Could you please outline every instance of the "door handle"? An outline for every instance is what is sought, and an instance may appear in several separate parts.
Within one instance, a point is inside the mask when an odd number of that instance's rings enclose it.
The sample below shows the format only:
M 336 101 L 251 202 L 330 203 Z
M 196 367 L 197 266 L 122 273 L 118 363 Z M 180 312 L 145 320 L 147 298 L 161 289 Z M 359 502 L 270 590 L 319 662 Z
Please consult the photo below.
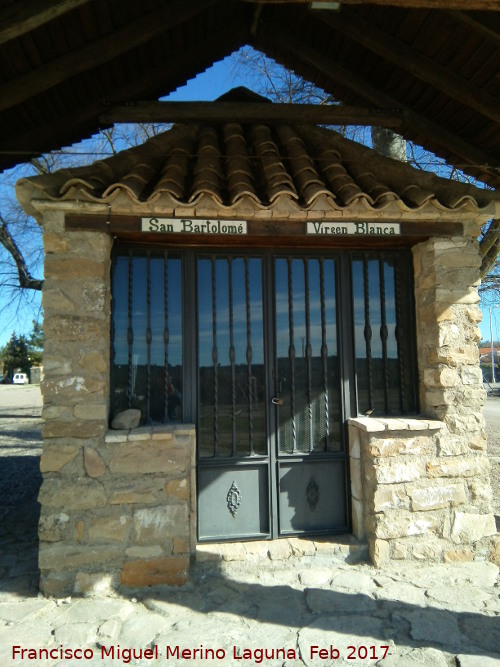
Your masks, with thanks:
M 271 400 L 272 403 L 277 406 L 282 406 L 283 404 L 283 400 L 282 398 L 274 397 Z

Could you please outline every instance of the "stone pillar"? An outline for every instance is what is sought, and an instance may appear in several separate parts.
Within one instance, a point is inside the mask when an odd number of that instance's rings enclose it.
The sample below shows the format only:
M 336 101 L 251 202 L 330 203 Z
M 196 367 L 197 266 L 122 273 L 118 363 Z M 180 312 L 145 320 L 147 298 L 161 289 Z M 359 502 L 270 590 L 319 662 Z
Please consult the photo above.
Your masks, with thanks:
M 478 324 L 481 318 L 478 293 L 480 257 L 476 240 L 472 237 L 431 239 L 414 247 L 416 325 L 421 417 L 417 419 L 358 418 L 349 421 L 353 527 L 355 536 L 368 541 L 372 559 L 378 566 L 390 560 L 449 561 L 495 558 L 495 549 L 492 537 L 497 532 L 490 502 L 489 464 L 486 454 L 486 441 L 482 411 L 484 396 L 477 343 L 480 339 Z
M 137 586 L 159 583 L 179 584 L 186 582 L 191 548 L 190 531 L 192 459 L 195 443 L 193 426 L 179 426 L 136 429 L 130 432 L 108 432 L 108 409 L 110 377 L 110 267 L 111 236 L 104 232 L 65 232 L 63 213 L 47 213 L 44 220 L 45 280 L 43 296 L 45 342 L 43 394 L 44 442 L 41 466 L 43 481 L 39 497 L 41 505 L 39 563 L 41 574 L 40 588 L 46 595 L 60 595 L 122 585 Z
M 437 481 L 443 478 L 465 480 L 466 502 L 450 514 L 450 537 L 457 546 L 457 553 L 462 550 L 477 557 L 487 554 L 489 540 L 482 540 L 496 531 L 491 508 L 491 489 L 489 481 L 489 464 L 486 454 L 486 440 L 482 410 L 485 397 L 479 360 L 478 343 L 481 337 L 478 326 L 481 316 L 478 293 L 480 257 L 477 239 L 478 229 L 472 223 L 466 231 L 470 236 L 450 238 L 434 238 L 414 247 L 416 319 L 421 412 L 426 416 L 445 422 L 437 441 L 438 448 L 435 460 L 428 463 L 427 475 Z

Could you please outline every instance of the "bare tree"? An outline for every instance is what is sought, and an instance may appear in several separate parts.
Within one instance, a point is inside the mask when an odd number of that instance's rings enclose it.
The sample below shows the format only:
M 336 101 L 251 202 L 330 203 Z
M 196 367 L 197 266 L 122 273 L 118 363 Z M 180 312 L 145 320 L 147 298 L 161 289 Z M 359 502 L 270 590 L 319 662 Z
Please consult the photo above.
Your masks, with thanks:
M 51 173 L 63 167 L 79 166 L 94 161 L 97 156 L 107 157 L 127 148 L 137 145 L 167 128 L 166 124 L 137 124 L 135 125 L 119 125 L 102 131 L 97 135 L 72 147 L 44 155 L 1 175 L 0 186 L 2 193 L 0 208 L 0 284 L 2 315 L 0 322 L 1 329 L 5 330 L 15 322 L 23 311 L 28 311 L 25 318 L 30 324 L 33 318 L 38 319 L 40 308 L 39 294 L 43 286 L 43 250 L 41 229 L 33 218 L 26 215 L 17 201 L 14 192 L 14 184 L 20 177 Z

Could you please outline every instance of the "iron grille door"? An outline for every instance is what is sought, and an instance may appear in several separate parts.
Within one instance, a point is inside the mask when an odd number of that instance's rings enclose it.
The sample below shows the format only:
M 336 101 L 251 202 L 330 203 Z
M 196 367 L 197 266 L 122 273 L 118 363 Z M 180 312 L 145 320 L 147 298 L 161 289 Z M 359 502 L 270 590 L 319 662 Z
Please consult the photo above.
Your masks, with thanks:
M 315 257 L 238 256 L 218 255 L 197 257 L 198 366 L 198 529 L 200 540 L 263 538 L 296 533 L 321 533 L 344 532 L 348 526 L 346 496 L 346 463 L 343 426 L 344 419 L 339 347 L 337 304 L 337 265 L 335 259 Z
M 344 532 L 349 528 L 346 498 L 346 460 L 344 443 L 342 386 L 337 301 L 338 261 L 333 258 L 288 256 L 276 258 L 274 264 L 277 396 L 275 400 L 278 426 L 276 433 L 279 530 L 280 536 L 295 533 L 325 533 Z
M 199 540 L 257 538 L 269 537 L 271 533 L 270 510 L 270 466 L 268 430 L 268 401 L 264 328 L 265 312 L 263 294 L 263 258 L 252 256 L 213 256 L 199 256 L 197 263 L 198 371 L 198 529 Z

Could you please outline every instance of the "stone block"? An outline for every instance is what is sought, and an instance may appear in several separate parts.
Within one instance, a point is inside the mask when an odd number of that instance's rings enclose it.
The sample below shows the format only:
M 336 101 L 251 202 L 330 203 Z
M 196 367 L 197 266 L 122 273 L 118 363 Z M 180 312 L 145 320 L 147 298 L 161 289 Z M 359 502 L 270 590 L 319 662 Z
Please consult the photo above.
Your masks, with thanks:
M 60 471 L 65 465 L 74 460 L 81 451 L 81 447 L 64 444 L 52 444 L 46 443 L 43 448 L 42 455 L 40 461 L 40 471 L 43 473 Z
M 424 369 L 424 384 L 429 387 L 453 387 L 457 384 L 458 378 L 458 374 L 455 368 L 444 367 L 439 369 L 431 368 Z
M 358 500 L 353 498 L 351 502 L 352 514 L 352 527 L 354 536 L 359 540 L 365 540 L 366 534 L 364 523 L 364 513 L 363 506 L 362 502 Z
M 107 427 L 104 421 L 84 421 L 75 419 L 71 421 L 59 421 L 53 420 L 45 422 L 42 429 L 42 434 L 44 438 L 61 438 L 65 437 L 80 438 L 84 439 L 96 437 L 102 435 L 106 432 Z
M 75 538 L 78 543 L 82 542 L 83 538 L 85 525 L 84 523 L 85 522 L 80 520 L 76 522 L 74 527 L 75 529 Z
M 171 585 L 182 585 L 186 583 L 188 578 L 189 562 L 189 556 L 168 556 L 162 558 L 130 561 L 125 563 L 121 572 L 120 583 L 125 586 L 149 586 L 162 584 Z
M 474 559 L 474 555 L 472 551 L 465 549 L 446 549 L 443 554 L 443 558 L 445 562 L 454 563 L 472 562 Z
M 190 497 L 190 491 L 189 484 L 187 478 L 181 479 L 176 479 L 168 481 L 165 487 L 165 493 L 169 496 L 171 496 L 179 500 L 188 500 Z
M 442 531 L 443 518 L 440 513 L 422 513 L 406 512 L 401 510 L 379 515 L 373 516 L 373 532 L 375 537 L 383 540 L 398 538 L 435 534 L 440 535 Z
M 381 567 L 385 565 L 389 561 L 390 557 L 390 546 L 388 542 L 379 538 L 374 540 L 369 540 L 369 547 L 370 557 L 373 563 L 377 567 Z
M 455 511 L 453 517 L 451 536 L 452 541 L 456 543 L 467 544 L 473 543 L 486 537 L 496 534 L 496 525 L 494 516 L 491 514 L 472 514 Z
M 134 474 L 163 472 L 173 474 L 185 473 L 189 452 L 183 447 L 176 447 L 171 444 L 160 441 L 137 441 L 108 446 L 109 452 L 109 466 L 112 473 L 130 473 Z
M 361 445 L 360 436 L 359 432 L 357 428 L 353 426 L 349 426 L 349 454 L 351 459 L 360 459 L 360 449 Z
M 71 545 L 52 545 L 41 544 L 39 552 L 39 566 L 41 570 L 50 570 L 55 571 L 84 566 L 84 565 L 93 566 L 98 563 L 102 563 L 122 558 L 122 546 L 115 546 L 105 545 L 101 546 Z
M 44 397 L 63 397 L 78 401 L 78 399 L 83 400 L 83 397 L 89 394 L 94 393 L 104 396 L 107 391 L 107 382 L 87 377 L 79 376 L 69 376 L 71 377 L 62 378 L 58 380 L 45 380 L 42 386 Z
M 489 560 L 500 568 L 500 535 L 496 535 L 498 536 L 493 537 L 490 551 Z
M 134 540 L 136 544 L 161 544 L 166 538 L 181 537 L 189 537 L 189 527 L 188 523 L 189 515 L 187 504 L 182 505 L 175 505 L 147 508 L 135 510 L 133 519 L 134 535 Z
M 367 449 L 371 457 L 391 457 L 401 455 L 434 455 L 436 452 L 436 441 L 434 435 L 428 436 L 401 435 L 397 437 L 379 438 L 371 438 Z
M 162 547 L 158 545 L 153 545 L 151 546 L 132 546 L 127 548 L 125 552 L 127 557 L 135 559 L 147 559 L 156 558 L 164 555 Z
M 425 461 L 417 459 L 408 460 L 396 458 L 379 459 L 375 469 L 375 473 L 376 481 L 380 484 L 394 484 L 413 481 L 425 476 Z
M 429 362 L 432 364 L 445 364 L 456 367 L 466 364 L 472 365 L 478 363 L 479 354 L 477 345 L 465 345 L 458 347 L 431 347 L 429 351 Z
M 463 504 L 466 500 L 465 488 L 463 482 L 456 482 L 458 483 L 423 485 L 407 485 L 407 492 L 411 499 L 411 507 L 412 511 L 427 511 Z
M 67 341 L 77 341 L 88 342 L 94 340 L 99 341 L 109 336 L 109 325 L 106 320 L 95 317 L 86 317 L 71 315 L 54 315 L 44 320 L 44 332 L 47 338 L 54 340 Z
M 69 245 L 69 240 L 67 235 L 62 234 L 48 231 L 43 234 L 43 242 L 45 254 L 64 253 L 68 251 Z
M 107 356 L 104 353 L 96 351 L 88 351 L 81 355 L 80 362 L 80 366 L 85 369 L 89 373 L 107 373 L 109 364 Z
M 97 595 L 110 594 L 113 590 L 114 586 L 113 575 L 106 573 L 97 573 L 77 572 L 74 583 L 73 592 L 77 594 L 93 594 Z
M 73 414 L 77 420 L 83 420 L 107 422 L 108 415 L 107 412 L 107 406 L 105 402 L 93 404 L 86 403 L 76 404 L 73 409 Z
M 88 535 L 90 542 L 124 542 L 127 538 L 131 522 L 131 517 L 117 514 L 116 516 L 93 518 L 89 520 Z
M 359 500 L 363 499 L 363 485 L 361 469 L 361 461 L 358 459 L 350 459 L 350 472 L 351 492 L 351 496 Z
M 47 597 L 61 597 L 71 592 L 74 581 L 74 576 L 73 572 L 44 572 L 42 571 L 40 575 L 40 591 Z
M 94 480 L 84 478 L 68 479 L 44 478 L 38 499 L 43 506 L 60 508 L 66 510 L 79 510 L 99 508 L 105 506 L 107 501 L 103 486 L 98 482 Z
M 100 477 L 104 475 L 106 471 L 106 467 L 104 462 L 98 452 L 94 449 L 90 447 L 84 447 L 84 463 L 85 469 L 90 478 L 96 478 Z
M 44 406 L 42 412 L 42 418 L 47 421 L 52 419 L 57 420 L 71 420 L 73 416 L 73 410 L 72 406 L 66 406 L 52 405 L 48 404 Z
M 410 504 L 405 485 L 387 485 L 376 488 L 373 497 L 373 511 L 377 513 L 397 509 L 410 509 Z
M 431 539 L 419 538 L 413 547 L 412 554 L 413 558 L 417 560 L 439 562 L 442 560 L 442 545 Z
M 69 524 L 69 515 L 63 512 L 51 514 L 47 514 L 42 511 L 39 522 L 38 529 L 38 534 L 41 541 L 59 542 L 63 539 L 68 528 Z
M 70 299 L 59 289 L 44 289 L 42 300 L 44 313 L 47 318 L 57 314 L 73 314 L 79 312 L 78 304 Z
M 190 544 L 189 539 L 185 538 L 174 537 L 173 541 L 173 545 L 172 554 L 190 554 Z
M 137 478 L 130 481 L 122 480 L 113 482 L 112 487 L 109 492 L 109 501 L 111 505 L 144 504 L 156 504 L 162 500 L 163 496 L 164 480 L 156 478 L 143 480 Z
M 426 470 L 427 476 L 432 478 L 437 477 L 468 477 L 488 475 L 489 469 L 489 462 L 485 456 L 475 456 L 473 457 L 449 457 L 428 461 L 426 465 Z
M 60 278 L 62 281 L 74 279 L 93 279 L 100 278 L 104 281 L 107 277 L 106 273 L 107 263 L 86 258 L 71 257 L 61 258 L 49 255 L 45 258 L 44 269 L 44 275 L 48 278 Z

